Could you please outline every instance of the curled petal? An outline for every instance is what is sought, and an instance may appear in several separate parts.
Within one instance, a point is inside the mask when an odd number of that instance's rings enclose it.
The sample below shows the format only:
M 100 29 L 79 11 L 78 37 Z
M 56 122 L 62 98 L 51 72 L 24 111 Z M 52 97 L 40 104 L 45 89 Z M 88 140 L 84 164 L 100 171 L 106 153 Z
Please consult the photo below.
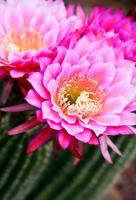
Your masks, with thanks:
M 34 119 L 29 120 L 26 122 L 18 126 L 17 127 L 10 130 L 5 134 L 10 135 L 15 135 L 26 131 L 33 128 L 41 123 L 39 121 L 38 122 L 36 118 L 32 118 Z
M 107 139 L 106 136 L 102 135 L 99 137 L 101 151 L 103 156 L 105 159 L 106 160 L 111 164 L 113 163 L 111 159 L 110 155 L 108 151 Z
M 120 156 L 122 156 L 122 154 L 115 144 L 111 141 L 111 140 L 107 135 L 107 143 L 114 151 L 115 152 Z
M 25 104 L 13 105 L 15 106 L 4 107 L 0 109 L 1 111 L 8 112 L 18 112 L 25 111 L 29 110 L 34 109 L 34 106 L 31 105 L 27 103 L 23 103 Z
M 37 149 L 46 142 L 47 142 L 54 133 L 54 130 L 49 128 L 48 126 L 45 128 L 36 135 L 37 136 L 33 138 L 29 145 L 27 149 L 27 152 L 28 154 L 31 153 Z

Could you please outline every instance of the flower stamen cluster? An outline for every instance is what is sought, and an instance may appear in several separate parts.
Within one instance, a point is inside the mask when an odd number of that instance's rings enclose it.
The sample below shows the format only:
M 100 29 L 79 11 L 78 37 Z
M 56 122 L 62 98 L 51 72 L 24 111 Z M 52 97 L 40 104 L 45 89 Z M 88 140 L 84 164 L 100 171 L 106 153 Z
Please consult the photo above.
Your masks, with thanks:
M 5 53 L 5 56 L 7 59 L 10 53 L 16 51 L 20 52 L 28 50 L 36 50 L 34 51 L 45 48 L 45 46 L 44 37 L 39 33 L 40 32 L 31 28 L 30 30 L 28 27 L 25 27 L 24 30 L 24 32 L 20 34 L 18 30 L 14 28 L 8 33 L 5 35 L 1 43 L 1 45 Z
M 67 79 L 64 79 L 59 87 L 58 91 L 56 95 L 56 102 L 61 108 L 64 113 L 68 115 L 75 114 L 76 114 L 82 117 L 80 118 L 85 118 L 90 117 L 99 113 L 102 112 L 102 107 L 103 99 L 105 95 L 104 93 L 104 89 L 100 86 L 98 85 L 98 81 L 93 79 L 94 78 L 87 77 L 84 75 L 82 76 L 81 74 L 77 74 Z

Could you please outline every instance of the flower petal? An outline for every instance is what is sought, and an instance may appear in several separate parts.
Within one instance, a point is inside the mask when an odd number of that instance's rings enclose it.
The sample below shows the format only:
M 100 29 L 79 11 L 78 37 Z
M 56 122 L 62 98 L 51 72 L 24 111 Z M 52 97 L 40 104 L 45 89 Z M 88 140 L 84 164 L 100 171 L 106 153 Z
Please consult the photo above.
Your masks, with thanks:
M 107 140 L 106 136 L 101 135 L 99 138 L 101 151 L 104 158 L 111 164 L 112 164 L 112 161 L 110 155 L 108 151 Z
M 61 119 L 57 113 L 56 111 L 55 113 L 54 109 L 53 111 L 51 107 L 52 107 L 51 103 L 49 101 L 45 101 L 42 103 L 42 107 L 43 119 L 48 119 L 54 121 L 56 123 L 60 123 L 62 119 Z
M 47 120 L 47 122 L 52 129 L 57 130 L 61 130 L 62 128 L 61 124 L 59 123 L 55 123 L 55 122 L 51 120 Z
M 125 108 L 128 103 L 128 101 L 124 96 L 120 95 L 121 96 L 115 97 L 107 98 L 103 105 L 103 112 L 106 113 L 104 112 L 113 113 L 118 113 L 122 112 L 124 108 Z
M 136 114 L 127 112 L 128 111 L 125 111 L 120 114 L 120 118 L 121 120 L 120 125 L 125 125 L 132 126 L 136 124 Z
M 47 99 L 48 98 L 48 94 L 44 86 L 43 85 L 43 80 L 41 79 L 43 79 L 42 75 L 38 72 L 34 72 L 36 73 L 33 73 L 29 76 L 28 81 L 32 84 L 33 88 L 35 88 L 36 91 L 42 98 Z
M 114 63 L 108 62 L 110 63 L 98 63 L 94 64 L 88 72 L 89 76 L 93 77 L 94 79 L 98 80 L 98 81 L 100 85 L 104 85 L 105 86 L 109 84 L 113 81 L 115 74 L 115 68 L 113 64 Z
M 74 136 L 75 138 L 85 143 L 89 142 L 90 139 L 92 135 L 91 132 L 92 131 L 88 129 L 84 129 L 84 131 L 79 133 Z
M 25 104 L 22 104 L 11 106 L 0 108 L 1 111 L 8 112 L 18 112 L 30 110 L 34 109 L 35 108 L 31 105 L 27 103 L 23 103 Z
M 17 127 L 10 130 L 5 134 L 10 135 L 15 135 L 26 131 L 33 128 L 41 123 L 39 121 L 38 122 L 36 118 L 32 118 L 34 119 L 29 120 L 26 122 L 18 126 Z
M 63 128 L 60 132 L 59 130 L 59 133 L 58 138 L 60 146 L 64 149 L 66 149 L 70 144 L 72 137 L 72 136 L 67 133 Z
M 55 134 L 54 130 L 50 129 L 48 126 L 45 128 L 36 135 L 37 136 L 33 138 L 29 145 L 27 149 L 27 152 L 28 154 L 31 153 L 37 149 L 42 145 L 49 140 L 52 135 L 53 137 L 54 132 Z
M 83 127 L 80 125 L 78 124 L 80 123 L 70 124 L 65 121 L 62 121 L 61 124 L 64 129 L 66 129 L 67 132 L 71 135 L 75 136 L 76 134 L 84 131 L 84 127 Z
M 108 114 L 101 114 L 93 117 L 96 122 L 98 125 L 107 126 L 118 126 L 120 123 L 120 117 L 116 114 L 110 114 L 106 113 Z
M 25 98 L 26 101 L 30 104 L 36 107 L 40 108 L 42 104 L 43 99 L 36 93 L 34 89 L 30 89 L 27 94 Z
M 56 78 L 60 72 L 61 68 L 60 64 L 58 63 L 53 63 L 55 64 L 48 65 L 45 71 L 43 79 L 43 83 L 45 87 L 46 87 L 46 86 L 50 80 Z

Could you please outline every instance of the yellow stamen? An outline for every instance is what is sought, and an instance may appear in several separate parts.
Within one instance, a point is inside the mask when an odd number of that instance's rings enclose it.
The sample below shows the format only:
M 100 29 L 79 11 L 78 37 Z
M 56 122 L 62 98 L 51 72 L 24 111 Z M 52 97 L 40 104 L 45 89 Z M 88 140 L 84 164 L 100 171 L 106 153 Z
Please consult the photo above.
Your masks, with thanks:
M 9 53 L 14 51 L 18 51 L 20 52 L 28 50 L 37 50 L 41 49 L 45 47 L 44 41 L 44 37 L 40 35 L 40 34 L 37 30 L 26 28 L 25 28 L 23 33 L 21 34 L 19 33 L 17 29 L 13 28 L 10 32 L 5 35 L 1 43 L 1 45 L 5 53 L 6 58 L 8 58 Z
M 101 86 L 98 85 L 98 81 L 86 76 L 81 76 L 81 74 L 77 74 L 69 78 L 63 80 L 63 82 L 61 82 L 60 86 L 57 92 L 56 98 L 56 102 L 61 108 L 63 112 L 64 113 L 68 115 L 68 114 L 72 113 L 74 114 L 75 113 L 79 115 L 83 118 L 94 116 L 102 111 L 103 100 L 105 95 L 104 90 Z

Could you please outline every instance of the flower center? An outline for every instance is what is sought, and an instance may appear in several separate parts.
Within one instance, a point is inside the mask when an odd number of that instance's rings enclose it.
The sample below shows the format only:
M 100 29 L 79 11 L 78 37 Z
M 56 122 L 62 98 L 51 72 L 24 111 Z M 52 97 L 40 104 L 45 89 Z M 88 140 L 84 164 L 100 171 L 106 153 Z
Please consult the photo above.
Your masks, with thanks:
M 18 51 L 20 52 L 28 50 L 36 50 L 41 49 L 45 47 L 44 41 L 44 37 L 40 35 L 41 34 L 37 31 L 33 29 L 31 29 L 25 28 L 23 33 L 20 35 L 17 29 L 13 28 L 10 32 L 5 35 L 3 39 L 1 44 L 3 49 L 4 49 L 5 55 L 7 59 L 9 54 L 9 53 L 13 51 Z
M 72 114 L 77 114 L 84 118 L 93 116 L 101 112 L 102 111 L 103 99 L 105 95 L 104 90 L 101 86 L 98 85 L 98 81 L 92 78 L 85 76 L 80 75 L 82 74 L 77 74 L 69 78 L 64 79 L 61 83 L 56 95 L 56 102 L 61 108 L 63 112 L 64 113 L 68 115 L 74 113 Z

